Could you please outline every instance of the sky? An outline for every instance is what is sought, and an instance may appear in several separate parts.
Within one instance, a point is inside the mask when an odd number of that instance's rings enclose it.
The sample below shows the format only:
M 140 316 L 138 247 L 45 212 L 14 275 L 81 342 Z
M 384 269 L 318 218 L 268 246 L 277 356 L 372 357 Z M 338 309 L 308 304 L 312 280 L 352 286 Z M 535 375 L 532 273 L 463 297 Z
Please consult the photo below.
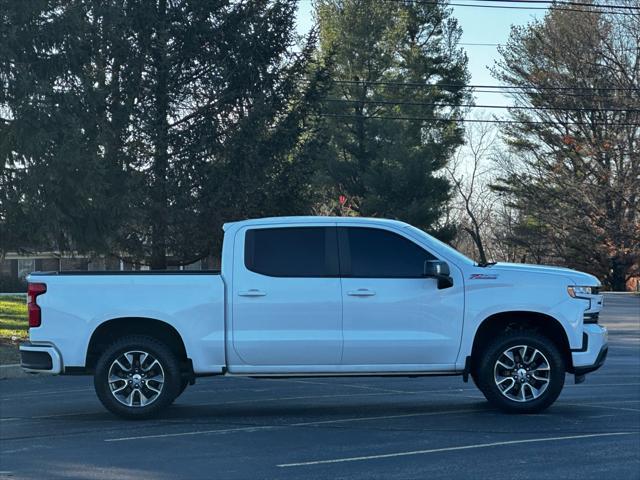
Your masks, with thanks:
M 459 6 L 454 6 L 454 15 L 458 20 L 463 32 L 460 43 L 481 43 L 500 44 L 505 43 L 509 36 L 511 25 L 525 25 L 543 16 L 545 10 L 528 10 L 493 8 L 479 8 Z M 499 57 L 497 46 L 463 45 L 468 55 L 471 78 L 471 84 L 488 85 L 497 85 L 500 83 L 492 77 L 488 69 Z M 303 33 L 309 30 L 313 23 L 313 17 L 312 0 L 300 0 L 298 12 L 298 32 Z M 509 98 L 501 94 L 494 93 L 476 93 L 476 105 L 509 105 Z M 474 112 L 475 115 L 503 114 L 503 110 L 495 109 L 489 110 L 477 108 Z M 500 3 L 482 2 L 487 5 L 505 5 Z

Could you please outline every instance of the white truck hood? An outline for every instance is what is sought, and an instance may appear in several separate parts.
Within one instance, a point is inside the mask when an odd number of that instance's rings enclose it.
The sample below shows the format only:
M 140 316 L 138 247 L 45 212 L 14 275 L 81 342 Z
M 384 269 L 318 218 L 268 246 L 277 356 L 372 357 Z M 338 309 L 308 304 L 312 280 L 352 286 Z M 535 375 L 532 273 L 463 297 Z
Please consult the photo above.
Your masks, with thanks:
M 497 273 L 501 271 L 537 273 L 556 275 L 571 279 L 575 285 L 584 286 L 600 286 L 600 281 L 593 275 L 564 267 L 527 264 L 505 263 L 500 263 L 484 268 L 488 271 Z

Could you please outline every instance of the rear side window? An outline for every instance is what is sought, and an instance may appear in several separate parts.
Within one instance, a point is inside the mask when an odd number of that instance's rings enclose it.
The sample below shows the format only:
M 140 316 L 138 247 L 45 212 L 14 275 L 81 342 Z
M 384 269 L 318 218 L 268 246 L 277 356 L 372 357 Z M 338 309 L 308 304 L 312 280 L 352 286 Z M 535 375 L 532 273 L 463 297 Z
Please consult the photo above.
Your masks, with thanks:
M 252 229 L 247 231 L 245 239 L 245 265 L 248 270 L 265 275 L 277 277 L 334 277 L 338 275 L 337 240 L 335 227 L 287 227 L 283 228 Z
M 377 278 L 418 278 L 423 276 L 425 260 L 435 260 L 434 256 L 415 243 L 397 234 L 386 230 L 370 228 L 345 227 L 347 228 L 338 228 L 340 243 L 340 259 L 342 275 L 346 277 Z

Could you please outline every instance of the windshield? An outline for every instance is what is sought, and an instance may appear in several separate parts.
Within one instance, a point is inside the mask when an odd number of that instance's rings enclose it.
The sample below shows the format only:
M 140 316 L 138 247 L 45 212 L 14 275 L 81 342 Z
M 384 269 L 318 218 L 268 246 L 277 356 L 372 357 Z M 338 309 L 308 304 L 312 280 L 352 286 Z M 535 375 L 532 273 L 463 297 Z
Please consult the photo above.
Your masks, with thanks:
M 417 228 L 412 226 L 407 226 L 406 228 L 411 231 L 414 235 L 424 239 L 429 243 L 437 243 L 438 247 L 445 251 L 447 255 L 452 257 L 459 261 L 468 265 L 475 265 L 475 262 L 471 259 L 464 255 L 445 243 Z

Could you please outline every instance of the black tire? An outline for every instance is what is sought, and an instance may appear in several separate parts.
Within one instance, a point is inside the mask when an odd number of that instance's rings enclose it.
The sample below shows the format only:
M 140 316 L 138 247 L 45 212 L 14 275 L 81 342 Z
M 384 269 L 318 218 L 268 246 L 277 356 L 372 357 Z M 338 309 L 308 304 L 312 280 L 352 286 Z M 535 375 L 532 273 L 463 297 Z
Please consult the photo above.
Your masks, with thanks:
M 175 399 L 174 400 L 178 398 L 186 389 L 187 387 L 190 383 L 188 379 L 182 379 L 181 382 L 178 393 Z
M 535 332 L 525 331 L 512 331 L 494 339 L 487 344 L 479 356 L 479 362 L 477 370 L 477 385 L 490 403 L 504 411 L 514 413 L 537 413 L 549 407 L 558 397 L 564 385 L 566 367 L 564 359 L 558 348 L 552 340 Z M 507 351 L 514 359 L 513 368 L 503 368 L 510 358 L 503 356 Z M 525 352 L 525 358 L 518 362 L 521 352 Z M 523 350 L 520 346 L 527 346 L 530 350 Z M 497 386 L 500 380 L 503 386 Z M 535 379 L 542 377 L 542 381 Z M 527 358 L 531 361 L 526 363 Z
M 475 372 L 471 372 L 470 375 L 474 385 L 480 390 L 480 386 L 478 380 L 478 374 Z
M 180 392 L 182 379 L 178 359 L 165 344 L 151 337 L 132 335 L 118 340 L 105 350 L 97 361 L 94 377 L 94 386 L 98 397 L 106 409 L 125 419 L 146 419 L 154 416 L 170 405 Z M 131 392 L 131 406 L 124 404 L 128 392 Z M 138 392 L 134 392 L 132 381 L 140 382 Z M 156 360 L 150 368 L 150 360 L 141 361 L 142 357 Z M 121 389 L 121 385 L 124 389 L 122 394 L 116 394 L 115 390 Z M 110 370 L 114 379 L 110 384 L 109 380 Z M 145 366 L 149 369 L 145 386 L 146 372 Z M 129 364 L 123 357 L 133 359 Z M 153 379 L 162 377 L 163 382 Z M 149 357 L 143 357 L 144 352 Z M 128 369 L 122 369 L 122 364 Z M 133 375 L 137 379 L 130 379 Z M 145 406 L 144 401 L 149 401 Z

